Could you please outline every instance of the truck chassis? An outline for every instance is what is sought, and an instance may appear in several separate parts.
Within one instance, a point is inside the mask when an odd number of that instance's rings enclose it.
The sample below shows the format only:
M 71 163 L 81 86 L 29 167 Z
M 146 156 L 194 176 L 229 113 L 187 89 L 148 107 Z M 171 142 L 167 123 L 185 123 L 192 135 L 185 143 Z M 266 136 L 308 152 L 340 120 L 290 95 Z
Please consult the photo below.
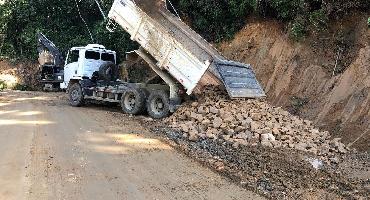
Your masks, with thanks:
M 135 115 L 147 112 L 153 119 L 158 119 L 166 117 L 177 109 L 181 103 L 180 101 L 174 101 L 170 99 L 169 94 L 170 89 L 168 85 L 140 83 L 131 83 L 120 81 L 93 81 L 89 79 L 85 79 L 71 84 L 68 90 L 69 97 L 71 105 L 78 107 L 81 106 L 90 101 L 95 101 L 111 103 L 116 103 L 120 105 L 124 113 Z

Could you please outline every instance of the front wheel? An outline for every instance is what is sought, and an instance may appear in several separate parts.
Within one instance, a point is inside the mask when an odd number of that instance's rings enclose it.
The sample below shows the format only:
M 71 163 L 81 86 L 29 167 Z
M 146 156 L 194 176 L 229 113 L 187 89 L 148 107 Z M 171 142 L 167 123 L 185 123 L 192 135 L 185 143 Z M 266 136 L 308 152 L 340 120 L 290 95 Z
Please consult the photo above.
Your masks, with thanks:
M 167 93 L 163 91 L 155 91 L 150 94 L 150 95 L 147 102 L 147 109 L 149 116 L 150 116 L 155 119 L 160 119 L 169 116 L 170 112 L 170 108 L 169 97 Z
M 79 107 L 83 105 L 84 105 L 84 100 L 82 88 L 80 84 L 78 83 L 73 83 L 68 89 L 69 98 L 70 104 L 71 105 L 75 107 Z

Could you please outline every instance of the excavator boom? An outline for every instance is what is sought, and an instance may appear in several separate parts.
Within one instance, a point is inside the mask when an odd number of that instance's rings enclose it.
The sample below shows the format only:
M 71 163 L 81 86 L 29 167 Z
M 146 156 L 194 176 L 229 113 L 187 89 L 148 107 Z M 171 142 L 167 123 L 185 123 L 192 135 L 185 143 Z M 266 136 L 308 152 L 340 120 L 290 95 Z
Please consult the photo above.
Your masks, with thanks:
M 43 34 L 42 33 L 38 33 L 37 35 L 37 39 L 38 43 L 37 50 L 39 53 L 40 54 L 44 53 L 46 51 L 50 53 L 53 57 L 54 58 L 53 63 L 56 67 L 63 68 L 64 64 L 64 59 L 60 51 L 55 45 L 55 44 L 51 41 Z

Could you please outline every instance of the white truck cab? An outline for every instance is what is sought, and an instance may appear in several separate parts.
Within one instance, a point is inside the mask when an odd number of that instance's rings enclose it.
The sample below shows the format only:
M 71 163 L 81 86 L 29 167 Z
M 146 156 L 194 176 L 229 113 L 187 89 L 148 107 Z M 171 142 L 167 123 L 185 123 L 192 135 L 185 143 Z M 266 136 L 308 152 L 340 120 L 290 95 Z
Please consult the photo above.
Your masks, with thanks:
M 64 72 L 64 82 L 60 84 L 61 89 L 67 89 L 70 81 L 73 80 L 92 79 L 93 73 L 99 71 L 100 66 L 108 62 L 116 64 L 116 52 L 106 49 L 103 45 L 95 44 L 90 44 L 84 47 L 75 47 L 71 48 L 67 55 L 65 63 Z

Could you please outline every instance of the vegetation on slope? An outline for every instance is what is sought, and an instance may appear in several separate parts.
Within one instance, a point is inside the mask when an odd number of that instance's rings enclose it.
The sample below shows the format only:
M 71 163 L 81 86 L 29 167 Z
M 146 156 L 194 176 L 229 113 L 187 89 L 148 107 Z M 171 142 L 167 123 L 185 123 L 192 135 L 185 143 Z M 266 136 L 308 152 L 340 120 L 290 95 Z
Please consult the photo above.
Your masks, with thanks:
M 128 35 L 121 30 L 110 34 L 105 28 L 105 23 L 94 0 L 75 1 L 47 0 L 6 0 L 0 7 L 0 55 L 12 58 L 26 58 L 34 60 L 37 55 L 36 48 L 36 32 L 44 32 L 64 53 L 72 46 L 86 45 L 88 43 L 100 43 L 111 49 L 118 51 L 122 56 L 125 51 L 132 50 L 135 46 L 129 39 Z M 194 29 L 210 41 L 216 42 L 231 38 L 239 29 L 245 25 L 245 19 L 250 15 L 258 15 L 264 17 L 275 18 L 287 23 L 288 30 L 294 38 L 300 38 L 312 32 L 325 30 L 329 22 L 341 16 L 354 9 L 370 9 L 370 1 L 366 0 L 227 0 L 171 0 L 175 7 L 180 13 L 181 17 L 192 25 Z M 107 13 L 113 0 L 98 0 L 103 4 L 103 8 Z M 81 18 L 80 15 L 86 20 L 86 25 Z M 92 34 L 92 40 L 89 33 L 89 29 Z
M 231 38 L 240 28 L 244 26 L 245 18 L 250 15 L 257 15 L 263 17 L 275 18 L 288 24 L 289 31 L 293 37 L 297 39 L 311 32 L 322 31 L 326 29 L 330 21 L 339 18 L 353 10 L 370 10 L 370 1 L 366 0 L 230 0 L 226 1 L 222 0 L 175 0 L 175 4 L 184 18 L 191 22 L 194 28 L 205 36 L 208 40 L 217 41 Z

